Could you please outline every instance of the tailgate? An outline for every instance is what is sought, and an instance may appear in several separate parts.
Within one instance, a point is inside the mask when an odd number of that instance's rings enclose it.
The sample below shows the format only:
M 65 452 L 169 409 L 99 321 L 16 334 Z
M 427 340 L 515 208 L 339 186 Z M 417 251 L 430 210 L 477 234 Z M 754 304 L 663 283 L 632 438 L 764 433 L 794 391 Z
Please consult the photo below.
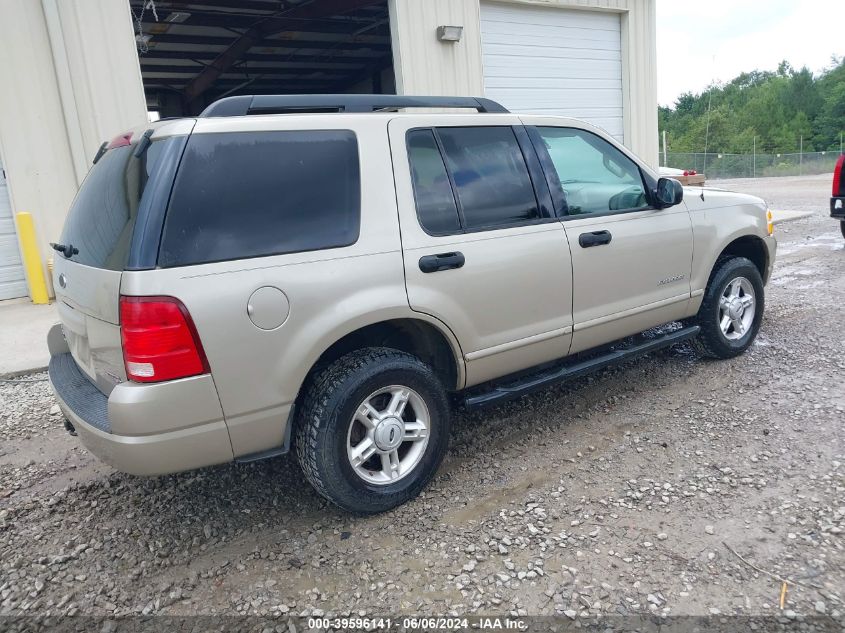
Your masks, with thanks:
M 54 272 L 54 282 L 59 316 L 63 332 L 72 356 L 80 368 L 103 393 L 109 394 L 116 384 L 126 379 L 122 352 L 118 310 L 121 272 L 99 269 L 74 263 L 61 257 L 56 257 Z

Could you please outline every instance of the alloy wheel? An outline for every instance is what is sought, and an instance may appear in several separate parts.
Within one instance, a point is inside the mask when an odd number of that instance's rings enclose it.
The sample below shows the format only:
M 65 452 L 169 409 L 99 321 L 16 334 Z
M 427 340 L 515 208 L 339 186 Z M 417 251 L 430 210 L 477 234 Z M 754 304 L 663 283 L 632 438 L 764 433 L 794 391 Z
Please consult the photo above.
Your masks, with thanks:
M 347 435 L 347 457 L 355 473 L 366 482 L 376 485 L 387 485 L 395 482 L 410 474 L 422 459 L 428 443 L 431 420 L 429 411 L 422 397 L 414 390 L 406 386 L 393 385 L 375 391 L 358 406 L 350 423 Z
M 728 283 L 723 291 L 719 301 L 719 324 L 723 335 L 729 340 L 737 340 L 743 337 L 750 329 L 756 313 L 756 302 L 754 290 L 750 281 L 744 277 L 737 277 Z

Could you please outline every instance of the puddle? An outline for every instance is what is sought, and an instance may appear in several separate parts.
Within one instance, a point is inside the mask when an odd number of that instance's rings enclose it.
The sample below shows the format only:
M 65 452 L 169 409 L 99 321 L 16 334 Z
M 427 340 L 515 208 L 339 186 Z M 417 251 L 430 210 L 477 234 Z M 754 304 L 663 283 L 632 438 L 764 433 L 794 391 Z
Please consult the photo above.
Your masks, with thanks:
M 809 248 L 822 248 L 833 251 L 845 250 L 845 242 L 840 232 L 831 232 L 800 242 L 783 243 L 778 245 L 777 253 L 778 257 L 797 253 Z
M 785 275 L 776 279 L 772 279 L 771 284 L 777 286 L 782 286 L 789 285 L 790 288 L 797 289 L 811 289 L 826 285 L 826 281 L 820 280 L 806 281 L 794 276 L 789 275 Z

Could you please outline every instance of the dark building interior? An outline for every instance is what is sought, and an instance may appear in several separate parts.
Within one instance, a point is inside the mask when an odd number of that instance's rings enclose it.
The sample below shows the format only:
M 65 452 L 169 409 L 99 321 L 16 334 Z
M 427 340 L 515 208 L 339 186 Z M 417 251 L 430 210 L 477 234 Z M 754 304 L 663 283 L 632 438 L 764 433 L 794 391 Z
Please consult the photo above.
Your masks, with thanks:
M 195 115 L 214 100 L 227 96 L 248 94 L 353 93 L 393 94 L 395 90 L 387 0 L 205 0 L 198 2 L 167 0 L 129 0 L 148 108 L 162 117 Z

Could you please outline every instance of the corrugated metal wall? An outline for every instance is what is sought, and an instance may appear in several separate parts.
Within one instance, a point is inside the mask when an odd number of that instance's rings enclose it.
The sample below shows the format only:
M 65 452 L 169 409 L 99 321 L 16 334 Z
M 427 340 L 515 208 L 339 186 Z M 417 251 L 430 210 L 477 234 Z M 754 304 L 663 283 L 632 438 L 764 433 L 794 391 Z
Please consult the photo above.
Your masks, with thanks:
M 622 17 L 623 81 L 623 91 L 626 101 L 626 144 L 653 167 L 657 168 L 659 151 L 658 138 L 656 36 L 656 0 L 628 0 L 629 9 Z
M 53 255 L 48 242 L 57 241 L 70 203 L 101 141 L 148 120 L 128 2 L 115 0 L 2 0 L 0 27 L 0 141 L 14 212 L 27 211 L 33 213 L 42 261 Z
M 389 0 L 397 90 L 401 94 L 479 95 L 483 93 L 483 76 L 479 0 Z M 624 133 L 625 143 L 651 165 L 658 166 L 658 150 L 656 66 L 656 0 L 504 0 L 508 3 L 619 12 L 621 18 L 623 69 Z M 463 38 L 457 43 L 446 43 L 436 40 L 436 28 L 441 25 L 464 26 Z
M 481 54 L 480 11 L 478 0 L 389 0 L 391 35 L 394 57 L 394 70 L 399 94 L 440 95 L 480 95 L 483 91 L 483 80 Z M 436 28 L 441 25 L 458 25 L 464 28 L 461 42 L 443 43 L 436 39 Z

